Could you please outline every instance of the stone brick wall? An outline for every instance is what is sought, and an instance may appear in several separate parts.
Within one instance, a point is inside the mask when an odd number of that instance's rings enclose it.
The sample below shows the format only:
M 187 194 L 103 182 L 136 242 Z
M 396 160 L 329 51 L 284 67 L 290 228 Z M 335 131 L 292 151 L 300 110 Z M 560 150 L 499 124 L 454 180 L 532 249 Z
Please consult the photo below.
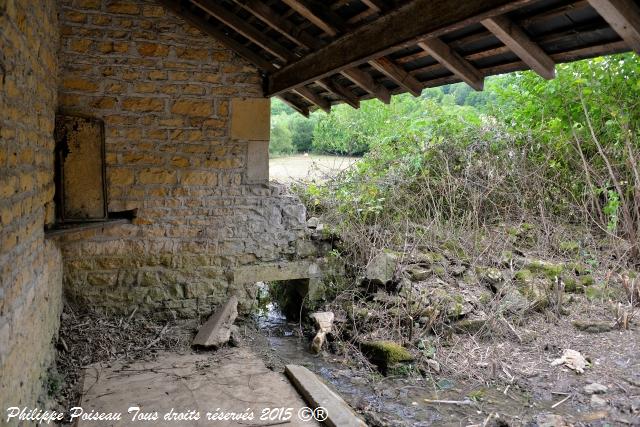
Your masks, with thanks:
M 282 195 L 280 188 L 257 182 L 246 157 L 250 141 L 232 137 L 232 124 L 239 98 L 261 98 L 261 79 L 257 71 L 234 53 L 151 1 L 60 0 L 61 37 L 59 102 L 61 111 L 102 118 L 105 123 L 109 211 L 138 208 L 138 216 L 132 224 L 97 232 L 89 232 L 61 242 L 65 268 L 65 293 L 73 299 L 112 311 L 131 311 L 135 305 L 142 311 L 165 312 L 169 310 L 185 317 L 207 312 L 229 295 L 236 294 L 245 310 L 253 298 L 253 287 L 233 281 L 234 272 L 239 266 L 297 258 L 296 247 L 305 233 L 305 214 L 303 206 L 294 198 Z M 265 123 L 253 124 L 262 129 Z
M 42 388 L 43 374 L 52 357 L 52 338 L 57 333 L 61 304 L 62 281 L 60 252 L 53 243 L 45 240 L 44 233 L 45 218 L 53 220 L 53 132 L 57 90 L 56 80 L 58 31 L 55 2 L 51 0 L 32 1 L 0 0 L 0 408 L 3 412 L 7 406 L 33 405 Z

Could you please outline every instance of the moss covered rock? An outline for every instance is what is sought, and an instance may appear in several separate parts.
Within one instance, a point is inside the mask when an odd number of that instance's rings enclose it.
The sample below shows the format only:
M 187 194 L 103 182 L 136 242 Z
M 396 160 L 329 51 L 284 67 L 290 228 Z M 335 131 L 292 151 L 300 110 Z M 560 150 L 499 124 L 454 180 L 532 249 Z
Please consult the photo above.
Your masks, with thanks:
M 399 344 L 391 341 L 366 341 L 361 343 L 360 346 L 362 352 L 370 361 L 385 370 L 389 367 L 402 362 L 410 362 L 414 360 L 414 358 L 410 352 Z

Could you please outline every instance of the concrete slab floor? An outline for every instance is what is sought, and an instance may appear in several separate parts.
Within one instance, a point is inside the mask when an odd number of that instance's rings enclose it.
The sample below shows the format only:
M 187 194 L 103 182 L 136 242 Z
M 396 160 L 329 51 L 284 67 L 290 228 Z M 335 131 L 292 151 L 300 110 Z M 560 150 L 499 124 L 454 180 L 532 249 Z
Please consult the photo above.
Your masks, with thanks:
M 78 427 L 99 426 L 248 426 L 268 426 L 275 425 L 298 426 L 319 426 L 316 421 L 305 421 L 309 413 L 303 410 L 303 421 L 299 416 L 299 412 L 306 404 L 283 374 L 270 371 L 260 359 L 247 348 L 224 348 L 214 352 L 181 354 L 163 353 L 149 361 L 99 363 L 86 367 L 80 406 L 83 412 L 75 418 Z

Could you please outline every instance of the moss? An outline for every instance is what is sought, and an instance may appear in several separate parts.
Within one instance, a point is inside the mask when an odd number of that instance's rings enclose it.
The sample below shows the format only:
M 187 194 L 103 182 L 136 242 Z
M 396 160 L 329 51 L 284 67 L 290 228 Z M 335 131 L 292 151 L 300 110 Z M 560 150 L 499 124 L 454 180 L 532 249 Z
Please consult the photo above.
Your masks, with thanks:
M 583 276 L 578 279 L 578 283 L 583 287 L 589 287 L 594 285 L 595 283 L 594 277 L 590 275 L 587 275 Z
M 565 292 L 574 293 L 579 293 L 583 292 L 583 288 L 580 284 L 579 286 L 577 280 L 574 278 L 568 278 L 563 280 L 564 284 L 564 288 Z
M 532 272 L 528 269 L 521 269 L 515 273 L 515 277 L 516 281 L 524 283 L 526 283 L 530 282 L 533 278 L 533 276 Z
M 572 323 L 576 329 L 587 332 L 591 333 L 610 332 L 613 328 L 610 322 L 594 321 L 588 321 L 576 320 Z
M 562 241 L 561 243 L 560 241 L 558 248 L 561 252 L 569 254 L 578 254 L 580 249 L 580 247 L 579 243 L 572 241 Z
M 540 261 L 533 261 L 527 265 L 527 269 L 528 269 L 533 273 L 537 275 L 542 275 L 546 278 L 554 280 L 556 277 L 560 277 L 564 269 L 564 265 Z
M 375 364 L 384 368 L 394 365 L 401 362 L 409 362 L 415 360 L 411 354 L 407 349 L 396 343 L 391 341 L 368 341 L 361 343 L 360 347 L 363 353 Z

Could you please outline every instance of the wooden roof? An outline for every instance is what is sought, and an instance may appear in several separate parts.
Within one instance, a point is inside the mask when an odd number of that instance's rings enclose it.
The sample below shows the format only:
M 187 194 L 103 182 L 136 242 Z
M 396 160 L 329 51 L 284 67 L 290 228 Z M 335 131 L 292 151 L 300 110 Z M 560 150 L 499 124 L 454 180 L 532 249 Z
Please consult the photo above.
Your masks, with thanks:
M 640 54 L 640 0 L 160 0 L 163 4 L 206 33 L 216 38 L 252 63 L 263 73 L 265 95 L 279 97 L 304 115 L 316 107 L 328 111 L 332 104 L 344 102 L 357 109 L 361 100 L 375 97 L 387 103 L 392 94 L 408 92 L 418 96 L 423 88 L 464 81 L 477 90 L 482 90 L 484 77 L 519 70 L 532 69 L 546 79 L 553 78 L 556 63 L 633 50 Z

